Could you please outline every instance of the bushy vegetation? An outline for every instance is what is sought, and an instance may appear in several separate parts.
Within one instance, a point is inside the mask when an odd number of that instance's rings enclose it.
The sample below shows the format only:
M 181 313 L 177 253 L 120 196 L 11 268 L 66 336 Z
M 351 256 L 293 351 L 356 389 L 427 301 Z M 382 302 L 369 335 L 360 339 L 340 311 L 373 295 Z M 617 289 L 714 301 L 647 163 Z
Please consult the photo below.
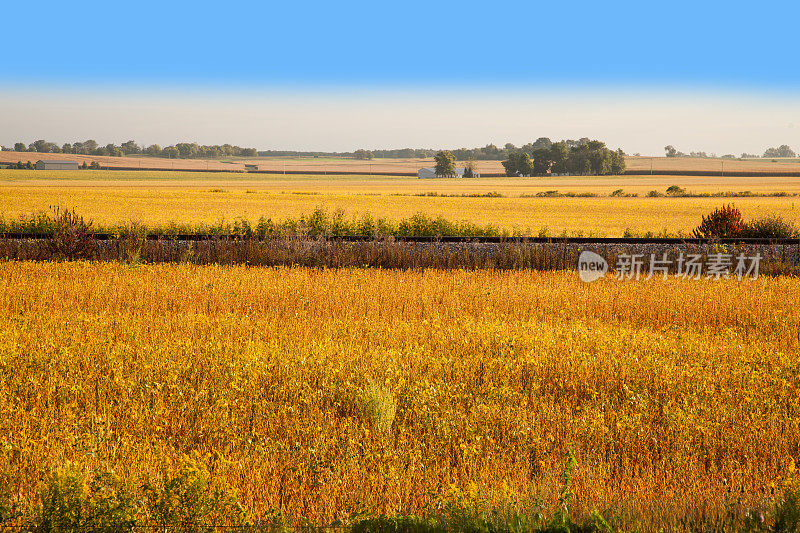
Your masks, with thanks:
M 774 238 L 778 239 L 787 238 L 800 238 L 800 232 L 793 222 L 787 220 L 778 215 L 770 215 L 748 222 L 741 232 L 742 237 L 761 238 Z
M 713 211 L 708 215 L 702 217 L 702 223 L 693 231 L 694 237 L 707 238 L 729 238 L 733 237 L 775 239 L 800 238 L 800 233 L 793 223 L 777 215 L 771 215 L 750 221 L 745 222 L 740 211 L 732 205 L 727 205 Z
M 422 236 L 460 236 L 467 237 L 490 236 L 510 236 L 510 233 L 491 225 L 482 226 L 474 223 L 452 221 L 441 217 L 431 217 L 423 213 L 395 222 L 382 218 L 374 218 L 369 213 L 357 218 L 346 218 L 342 209 L 331 213 L 318 207 L 310 214 L 278 221 L 262 217 L 254 224 L 242 217 L 231 221 L 223 221 L 210 225 L 182 225 L 174 224 L 158 227 L 136 226 L 135 233 L 158 235 L 209 235 L 251 237 L 297 237 L 374 236 L 378 237 L 393 236 L 403 237 Z M 92 231 L 120 236 L 130 233 L 131 228 L 124 226 L 102 226 L 84 222 L 82 218 L 73 211 L 57 208 L 51 213 L 40 212 L 14 219 L 6 219 L 0 215 L 0 234 L 17 233 L 46 234 L 55 233 L 67 240 L 78 240 L 85 244 L 83 236 Z
M 747 190 L 745 191 L 721 191 L 710 193 L 699 193 L 687 191 L 686 189 L 676 185 L 672 185 L 666 189 L 666 194 L 662 193 L 656 190 L 651 191 L 647 196 L 654 197 L 661 197 L 665 196 L 672 197 L 703 198 L 726 197 L 782 197 L 797 196 L 797 193 L 789 193 L 784 191 L 764 192 L 758 193 Z
M 693 232 L 695 237 L 702 238 L 708 238 L 712 237 L 727 238 L 742 236 L 741 235 L 745 227 L 745 223 L 742 217 L 741 212 L 732 205 L 726 205 L 712 211 L 709 215 L 702 217 L 702 222 Z
M 0 529 L 12 531 L 30 531 L 34 533 L 73 533 L 77 532 L 114 533 L 139 530 L 170 531 L 185 533 L 200 533 L 218 531 L 244 531 L 251 525 L 246 512 L 234 494 L 211 475 L 198 453 L 180 459 L 175 467 L 167 466 L 161 476 L 136 483 L 131 479 L 122 479 L 111 471 L 95 470 L 86 465 L 71 461 L 44 471 L 38 501 L 12 516 L 0 516 Z
M 541 495 L 519 499 L 504 495 L 493 497 L 482 493 L 473 482 L 464 489 L 452 485 L 419 515 L 374 515 L 362 509 L 330 524 L 316 524 L 308 519 L 274 514 L 254 523 L 233 492 L 221 486 L 220 481 L 212 477 L 198 454 L 183 457 L 176 468 L 154 483 L 148 481 L 138 486 L 109 472 L 96 472 L 75 462 L 69 462 L 44 472 L 38 505 L 13 515 L 0 515 L 0 529 L 36 533 L 118 533 L 141 530 L 188 533 L 247 532 L 301 532 L 334 530 L 344 533 L 561 533 L 567 531 L 581 533 L 608 533 L 640 530 L 641 522 L 607 510 L 603 514 L 595 510 L 577 520 L 571 510 L 573 496 L 572 477 L 577 463 L 572 451 L 568 450 L 561 475 L 558 497 L 551 509 L 547 509 Z M 682 526 L 675 530 L 700 531 L 722 527 L 724 531 L 795 533 L 800 529 L 800 491 L 792 461 L 788 479 L 770 503 L 761 502 L 749 507 L 735 506 L 722 516 L 713 514 L 697 517 L 670 517 Z

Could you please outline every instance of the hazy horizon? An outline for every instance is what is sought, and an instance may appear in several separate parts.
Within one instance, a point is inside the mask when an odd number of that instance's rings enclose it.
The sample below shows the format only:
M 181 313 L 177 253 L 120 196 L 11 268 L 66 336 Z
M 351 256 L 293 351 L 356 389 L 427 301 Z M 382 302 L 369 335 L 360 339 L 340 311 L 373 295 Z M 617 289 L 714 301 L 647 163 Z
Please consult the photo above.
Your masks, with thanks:
M 100 92 L 69 89 L 0 91 L 0 115 L 3 121 L 0 143 L 5 146 L 42 139 L 62 144 L 92 138 L 103 144 L 134 140 L 142 144 L 170 145 L 177 142 L 228 143 L 265 150 L 350 151 L 357 149 L 430 148 L 467 148 L 511 142 L 519 146 L 543 136 L 555 140 L 585 137 L 598 138 L 631 154 L 664 155 L 663 146 L 672 144 L 682 151 L 703 151 L 718 154 L 762 153 L 767 147 L 788 144 L 796 150 L 800 147 L 800 101 L 787 95 L 735 92 L 644 91 L 631 88 L 559 91 L 551 89 L 411 90 L 402 91 L 336 88 L 323 91 L 230 90 L 214 89 L 132 91 L 108 88 Z

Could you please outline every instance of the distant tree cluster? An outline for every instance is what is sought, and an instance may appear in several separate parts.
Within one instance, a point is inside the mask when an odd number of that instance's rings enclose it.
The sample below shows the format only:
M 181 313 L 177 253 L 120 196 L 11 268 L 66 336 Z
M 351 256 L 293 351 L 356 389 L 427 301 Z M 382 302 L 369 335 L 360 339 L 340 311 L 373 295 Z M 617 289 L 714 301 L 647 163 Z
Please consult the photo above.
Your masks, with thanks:
M 740 159 L 752 159 L 761 157 L 766 158 L 792 158 L 798 155 L 787 145 L 780 145 L 782 146 L 769 148 L 764 153 L 762 157 L 755 154 L 742 153 Z M 679 151 L 672 145 L 668 145 L 664 147 L 667 158 L 677 157 L 710 158 L 717 158 L 715 153 L 708 154 L 705 152 L 692 152 L 686 153 Z M 727 154 L 720 157 L 724 159 L 735 159 L 734 154 Z
M 673 157 L 681 157 L 704 158 L 717 158 L 715 153 L 708 154 L 703 151 L 694 151 L 687 153 L 682 152 L 677 150 L 673 145 L 669 145 L 664 148 L 666 153 L 666 157 L 672 158 Z
M 538 148 L 531 149 L 526 146 L 518 150 L 511 151 L 507 144 L 508 158 L 502 162 L 508 176 L 543 176 L 549 174 L 595 175 L 623 174 L 626 168 L 624 154 L 621 148 L 615 151 L 610 149 L 601 141 L 585 139 L 577 141 L 568 141 L 564 140 L 546 145 L 541 143 Z
M 36 167 L 34 165 L 31 161 L 27 161 L 26 163 L 19 161 L 16 163 L 12 163 L 7 166 L 7 168 L 14 169 L 27 169 L 32 170 Z
M 257 152 L 258 156 L 265 157 L 339 157 L 343 158 L 350 157 L 354 157 L 354 152 L 335 152 L 313 151 L 276 150 L 262 150 Z
M 360 149 L 355 151 L 353 155 L 355 159 L 362 160 L 373 160 L 374 156 L 373 152 L 369 150 Z
M 777 148 L 773 147 L 766 150 L 763 156 L 765 158 L 791 158 L 796 157 L 796 153 L 787 145 L 782 145 Z
M 420 149 L 404 148 L 402 149 L 372 150 L 371 151 L 376 158 L 398 158 L 402 159 L 419 158 L 427 158 L 434 157 L 437 151 L 432 149 Z
M 363 159 L 380 158 L 431 158 L 438 152 L 432 149 L 419 149 L 405 148 L 403 149 L 380 150 L 376 149 L 371 150 L 361 149 L 351 152 L 300 151 L 280 150 L 265 150 L 257 152 L 259 156 L 268 157 L 333 157 Z M 366 157 L 370 153 L 372 157 Z
M 195 143 L 181 143 L 163 148 L 155 144 L 145 147 L 140 147 L 133 139 L 120 145 L 110 144 L 101 147 L 93 138 L 82 142 L 66 143 L 59 147 L 56 143 L 43 140 L 38 140 L 26 146 L 23 142 L 16 142 L 13 151 L 22 152 L 55 153 L 122 157 L 120 156 L 140 154 L 174 158 L 206 158 L 239 157 L 258 156 L 256 148 L 243 148 L 229 144 L 219 145 L 199 145 Z

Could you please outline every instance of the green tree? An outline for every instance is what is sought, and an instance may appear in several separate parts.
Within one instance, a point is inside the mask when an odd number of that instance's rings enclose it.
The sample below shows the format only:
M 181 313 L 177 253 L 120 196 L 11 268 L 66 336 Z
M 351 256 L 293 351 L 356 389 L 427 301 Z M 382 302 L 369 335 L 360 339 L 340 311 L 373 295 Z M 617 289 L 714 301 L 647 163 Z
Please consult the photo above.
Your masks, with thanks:
M 181 158 L 194 158 L 198 156 L 200 152 L 200 148 L 197 143 L 179 143 L 175 145 L 177 149 Z
M 141 153 L 141 149 L 135 141 L 129 140 L 121 145 L 121 149 L 124 154 L 127 155 L 133 154 L 137 154 Z
M 528 153 L 524 152 L 510 152 L 508 155 L 508 159 L 502 162 L 508 176 L 530 176 L 535 174 L 533 164 Z
M 174 146 L 167 146 L 169 147 L 165 147 L 162 151 L 162 155 L 169 158 L 178 158 L 180 155 L 179 149 Z
M 450 151 L 444 150 L 446 151 L 439 151 L 435 156 L 435 175 L 439 177 L 455 177 L 456 175 L 455 156 Z
M 119 147 L 112 143 L 105 146 L 105 151 L 108 155 L 116 157 L 120 157 L 124 155 L 123 150 Z
M 465 163 L 463 178 L 471 178 L 475 177 L 475 165 L 474 161 L 470 160 Z
M 677 157 L 677 153 L 678 153 L 675 147 L 671 145 L 668 145 L 664 148 L 666 153 L 666 157 Z
M 623 175 L 626 169 L 625 155 L 621 148 L 614 152 L 611 153 L 611 173 L 617 175 Z
M 96 151 L 98 147 L 98 143 L 94 140 L 90 139 L 85 141 L 82 144 L 84 151 L 83 153 L 88 154 L 90 154 Z
M 522 152 L 518 152 L 516 156 L 517 160 L 516 166 L 518 174 L 521 176 L 530 176 L 534 175 L 533 163 L 528 153 Z
M 565 174 L 569 172 L 568 164 L 570 149 L 565 141 L 561 141 L 552 144 L 550 148 L 550 153 L 549 157 L 552 162 L 551 172 L 558 174 Z
M 41 139 L 36 141 L 29 146 L 29 151 L 43 153 L 54 153 L 59 151 L 58 147 L 53 143 Z
M 537 176 L 545 176 L 550 172 L 554 161 L 551 158 L 551 152 L 549 148 L 539 148 L 534 150 L 533 155 L 533 174 Z
M 154 144 L 149 146 L 145 149 L 145 153 L 148 155 L 153 156 L 157 156 L 161 155 L 162 151 L 161 147 L 157 144 Z

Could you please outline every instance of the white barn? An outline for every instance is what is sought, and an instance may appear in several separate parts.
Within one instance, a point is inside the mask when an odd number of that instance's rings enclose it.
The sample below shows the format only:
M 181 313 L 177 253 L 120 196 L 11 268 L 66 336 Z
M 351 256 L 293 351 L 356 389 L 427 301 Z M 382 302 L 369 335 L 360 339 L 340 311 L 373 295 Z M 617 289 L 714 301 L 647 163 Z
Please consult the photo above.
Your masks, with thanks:
M 433 178 L 437 178 L 434 167 L 428 167 L 424 168 L 420 168 L 418 171 L 418 178 L 425 179 Z M 456 178 L 464 178 L 465 167 L 456 167 Z M 480 174 L 474 171 L 473 175 L 475 178 L 479 178 Z

